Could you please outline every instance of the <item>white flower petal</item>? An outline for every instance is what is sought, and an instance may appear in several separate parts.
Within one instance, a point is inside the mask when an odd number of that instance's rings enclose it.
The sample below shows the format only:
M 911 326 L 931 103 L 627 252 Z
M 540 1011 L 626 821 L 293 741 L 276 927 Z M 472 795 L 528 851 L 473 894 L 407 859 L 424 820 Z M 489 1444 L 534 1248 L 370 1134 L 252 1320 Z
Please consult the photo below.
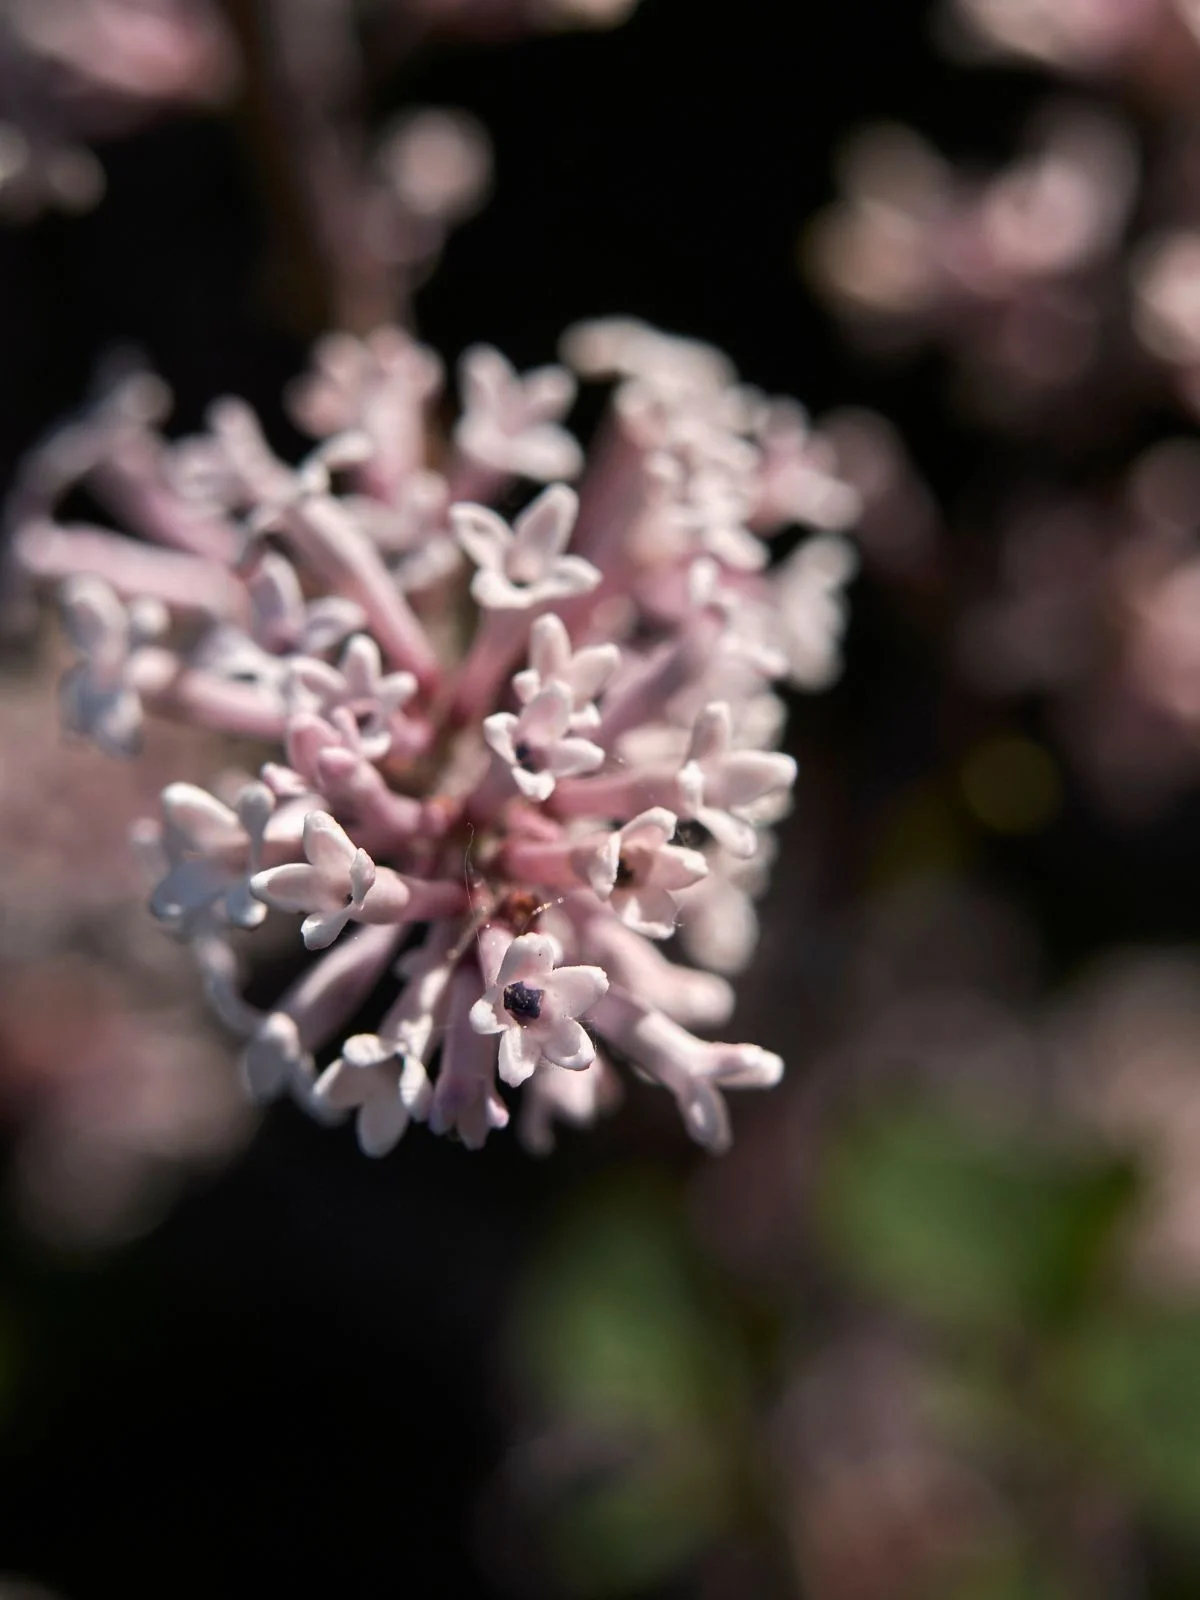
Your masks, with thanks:
M 505 1030 L 500 1040 L 498 1060 L 499 1075 L 503 1081 L 513 1087 L 517 1087 L 531 1077 L 536 1068 L 541 1055 L 541 1048 L 536 1038 L 517 1024 Z
M 518 721 L 515 742 L 523 741 L 540 748 L 565 735 L 569 722 L 572 703 L 570 691 L 559 683 L 551 683 L 539 691 L 524 709 Z
M 356 856 L 356 848 L 345 832 L 331 815 L 322 811 L 314 811 L 305 816 L 303 828 L 303 847 L 305 855 L 316 869 L 331 876 L 346 877 Z
M 700 712 L 693 725 L 687 760 L 703 764 L 721 756 L 730 746 L 732 721 L 730 707 L 724 702 L 712 702 Z
M 664 807 L 653 807 L 634 817 L 620 829 L 621 850 L 633 847 L 657 852 L 666 844 L 675 832 L 678 820 L 676 814 Z
M 513 542 L 506 563 L 507 574 L 516 582 L 535 582 L 546 574 L 565 550 L 578 515 L 578 495 L 564 483 L 552 485 L 540 494 L 513 523 Z
M 565 777 L 595 772 L 605 761 L 605 752 L 601 747 L 583 738 L 567 737 L 558 740 L 547 748 L 544 758 L 548 769 L 555 777 Z
M 706 802 L 727 809 L 751 805 L 765 796 L 789 789 L 795 782 L 797 767 L 793 758 L 781 752 L 737 751 L 726 756 L 715 775 L 707 778 L 705 789 Z
M 632 889 L 615 891 L 612 901 L 624 923 L 645 936 L 658 939 L 670 937 L 676 927 L 677 911 L 674 899 L 668 891 L 651 885 L 642 885 Z
M 497 1008 L 489 997 L 485 995 L 475 1002 L 469 1013 L 469 1021 L 472 1028 L 480 1034 L 493 1034 L 503 1032 L 509 1024 L 506 1020 L 497 1014 Z
M 545 979 L 546 992 L 551 995 L 556 1008 L 569 1017 L 579 1017 L 585 1013 L 607 992 L 609 981 L 606 972 L 598 966 L 577 965 L 558 968 Z
M 706 1080 L 694 1079 L 677 1089 L 676 1097 L 688 1133 L 699 1144 L 714 1154 L 726 1153 L 731 1142 L 731 1130 L 727 1108 L 721 1092 Z
M 573 1018 L 565 1017 L 557 1020 L 540 1034 L 541 1051 L 551 1063 L 569 1070 L 581 1070 L 591 1065 L 595 1058 L 595 1046 L 585 1029 Z
M 513 767 L 513 779 L 527 798 L 540 802 L 548 799 L 555 789 L 556 781 L 551 772 L 530 773 L 519 767 Z
M 337 1059 L 324 1070 L 313 1085 L 312 1092 L 314 1099 L 336 1111 L 346 1111 L 358 1109 L 372 1090 L 372 1084 L 366 1073 L 352 1066 L 343 1059 Z
M 758 836 L 754 826 L 724 810 L 700 806 L 695 812 L 695 819 L 708 829 L 718 843 L 731 854 L 745 860 L 753 858 L 758 848 Z
M 213 854 L 243 841 L 243 828 L 236 813 L 208 791 L 190 783 L 179 782 L 170 784 L 162 791 L 161 802 L 166 821 L 195 849 L 205 854 Z
M 515 740 L 518 718 L 514 713 L 498 712 L 485 717 L 482 724 L 482 731 L 485 743 L 509 765 L 516 765 Z
M 294 912 L 318 909 L 333 910 L 340 902 L 343 896 L 330 892 L 326 876 L 308 863 L 288 863 L 256 873 L 249 882 L 252 895 L 276 909 Z
M 555 592 L 547 597 L 570 597 L 588 593 L 599 585 L 603 575 L 592 563 L 578 556 L 565 555 L 558 558 L 551 572 L 547 587 Z
M 482 571 L 501 570 L 514 537 L 502 518 L 486 507 L 470 503 L 451 506 L 449 513 L 451 524 L 460 546 Z
M 349 919 L 349 907 L 335 912 L 323 913 L 315 913 L 305 918 L 301 926 L 301 934 L 306 948 L 311 951 L 325 948 L 332 944 L 345 927 Z
M 525 934 L 513 940 L 504 954 L 494 988 L 501 992 L 505 987 L 518 981 L 533 980 L 533 986 L 540 987 L 553 969 L 562 959 L 562 949 L 557 940 L 548 934 Z
M 359 1112 L 356 1123 L 356 1133 L 359 1146 L 366 1156 L 378 1158 L 384 1156 L 394 1148 L 407 1128 L 410 1118 L 408 1110 L 401 1100 L 397 1084 L 393 1080 L 388 1091 L 377 1092 L 364 1102 Z

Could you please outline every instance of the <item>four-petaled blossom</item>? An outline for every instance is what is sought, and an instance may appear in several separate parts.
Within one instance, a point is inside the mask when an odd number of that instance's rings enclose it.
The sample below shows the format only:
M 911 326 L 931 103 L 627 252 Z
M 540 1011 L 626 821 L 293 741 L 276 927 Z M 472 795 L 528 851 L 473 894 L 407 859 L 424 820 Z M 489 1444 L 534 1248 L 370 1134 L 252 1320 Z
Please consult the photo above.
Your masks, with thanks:
M 493 610 L 523 610 L 588 593 L 600 583 L 601 573 L 584 558 L 564 554 L 578 514 L 578 498 L 566 484 L 554 484 L 537 497 L 510 527 L 492 510 L 475 504 L 462 504 L 451 507 L 451 521 L 460 544 L 478 568 L 471 584 L 471 595 L 480 606 Z
M 242 787 L 233 810 L 212 794 L 190 783 L 172 783 L 161 794 L 165 823 L 162 841 L 170 868 L 150 895 L 151 914 L 167 925 L 187 934 L 198 915 L 219 905 L 226 920 L 234 926 L 253 929 L 266 917 L 266 906 L 250 893 L 250 879 L 260 870 L 265 831 L 275 806 L 275 796 L 266 784 L 255 781 Z
M 356 1134 L 360 1148 L 367 1156 L 380 1157 L 390 1152 L 402 1137 L 410 1122 L 427 1118 L 433 1090 L 421 1060 L 405 1057 L 398 1046 L 390 1046 L 374 1034 L 358 1034 L 345 1040 L 341 1056 L 324 1071 L 313 1088 L 314 1099 L 334 1111 L 356 1111 Z
M 129 755 L 135 750 L 142 727 L 142 704 L 130 670 L 137 648 L 156 636 L 165 625 L 165 611 L 156 602 L 145 600 L 126 606 L 103 580 L 83 575 L 64 584 L 62 598 L 64 620 L 69 637 L 82 658 L 62 682 L 61 699 L 64 722 L 71 731 L 86 735 L 109 754 Z
M 572 729 L 592 728 L 598 725 L 600 716 L 595 700 L 609 682 L 620 663 L 620 651 L 615 644 L 596 645 L 573 652 L 567 628 L 556 614 L 548 613 L 536 619 L 531 628 L 527 668 L 515 675 L 512 681 L 513 690 L 521 704 L 526 705 L 544 688 L 553 683 L 563 686 L 570 692 L 572 701 L 571 724 Z
M 335 595 L 306 600 L 294 566 L 275 550 L 256 550 L 255 560 L 245 580 L 251 608 L 251 635 L 264 652 L 294 652 L 302 656 L 318 655 L 337 647 L 351 634 L 363 627 L 366 619 L 361 607 L 353 601 Z
M 705 707 L 695 721 L 685 763 L 679 775 L 679 786 L 687 801 L 690 817 L 702 824 L 733 855 L 747 859 L 754 855 L 757 841 L 752 809 L 782 799 L 794 783 L 797 769 L 794 759 L 778 751 L 736 750 L 732 749 L 732 716 L 728 703 L 714 702 Z
M 402 880 L 384 868 L 382 874 L 366 851 L 356 847 L 330 814 L 314 810 L 305 817 L 302 840 L 306 863 L 289 863 L 260 872 L 250 880 L 250 893 L 276 909 L 308 912 L 300 930 L 307 949 L 322 949 L 332 943 L 350 920 L 402 921 L 408 897 Z M 369 906 L 368 898 L 379 887 Z
M 610 901 L 624 923 L 650 938 L 668 938 L 674 930 L 678 915 L 672 891 L 685 889 L 707 875 L 708 865 L 701 852 L 670 843 L 677 829 L 677 817 L 666 808 L 658 807 L 645 811 L 604 838 L 586 860 L 586 877 L 599 899 Z
M 585 1068 L 595 1060 L 595 1046 L 578 1019 L 608 991 L 608 978 L 602 968 L 591 966 L 561 966 L 562 948 L 550 935 L 527 934 L 515 939 L 504 954 L 496 979 L 470 1010 L 470 1026 L 480 1034 L 500 1034 L 499 1067 L 500 1077 L 513 1087 L 522 1084 L 544 1062 L 574 1070 Z
M 570 689 L 557 682 L 552 682 L 533 697 L 519 715 L 505 712 L 496 713 L 483 720 L 483 735 L 489 746 L 510 766 L 515 783 L 528 798 L 541 801 L 553 794 L 557 779 L 595 771 L 605 760 L 604 750 L 588 740 L 570 735 L 573 699 Z
M 574 437 L 558 424 L 573 402 L 576 386 L 568 371 L 553 364 L 520 376 L 500 352 L 489 346 L 475 346 L 464 354 L 459 368 L 464 401 L 463 414 L 455 430 L 455 440 L 463 453 L 489 469 L 542 482 L 575 477 L 583 467 L 583 453 Z
M 319 341 L 314 352 L 313 370 L 289 390 L 289 407 L 298 424 L 313 436 L 327 438 L 353 429 L 363 432 L 374 446 L 368 471 L 389 486 L 420 460 L 425 406 L 436 397 L 442 382 L 442 363 L 436 355 L 402 330 L 382 327 L 361 342 L 346 334 L 332 334 Z
M 353 716 L 358 727 L 360 753 L 369 761 L 378 761 L 387 754 L 393 740 L 393 717 L 416 693 L 417 683 L 414 674 L 405 671 L 383 674 L 379 646 L 367 634 L 357 634 L 346 643 L 336 668 L 314 657 L 299 657 L 291 663 L 286 689 L 293 710 L 308 709 L 327 719 L 334 708 L 345 707 Z

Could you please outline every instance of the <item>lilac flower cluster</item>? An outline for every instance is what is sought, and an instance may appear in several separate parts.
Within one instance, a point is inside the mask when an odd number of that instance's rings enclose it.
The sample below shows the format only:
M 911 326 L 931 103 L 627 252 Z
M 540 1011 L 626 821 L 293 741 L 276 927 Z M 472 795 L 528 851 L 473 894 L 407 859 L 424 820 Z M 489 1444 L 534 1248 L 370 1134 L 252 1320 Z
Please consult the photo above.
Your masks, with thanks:
M 355 1112 L 361 1148 L 382 1155 L 415 1119 L 476 1149 L 510 1117 L 499 1083 L 522 1088 L 519 1131 L 533 1149 L 549 1146 L 555 1119 L 587 1124 L 616 1097 L 615 1058 L 672 1091 L 693 1137 L 716 1151 L 730 1138 L 722 1088 L 773 1085 L 783 1063 L 757 1045 L 708 1043 L 689 1030 L 724 1023 L 757 934 L 752 898 L 766 884 L 772 824 L 787 810 L 796 764 L 776 747 L 785 713 L 773 683 L 821 688 L 835 677 L 853 551 L 841 535 L 857 504 L 800 408 L 747 389 L 716 350 L 614 319 L 575 328 L 563 348 L 576 372 L 617 378 L 612 405 L 588 457 L 563 425 L 576 385 L 565 366 L 518 374 L 495 349 L 469 349 L 461 363 L 463 410 L 444 455 L 432 449 L 431 412 L 444 383 L 439 359 L 399 330 L 326 338 L 290 398 L 294 416 L 319 442 L 294 469 L 273 454 L 251 409 L 231 399 L 213 406 L 204 435 L 168 443 L 156 429 L 164 395 L 146 374 L 126 378 L 92 411 L 51 438 L 30 461 L 16 495 L 18 557 L 30 573 L 61 581 L 66 624 L 78 658 L 62 690 L 68 724 L 111 752 L 133 753 L 148 714 L 168 715 L 237 739 L 281 746 L 275 757 L 214 787 L 170 783 L 136 843 L 153 872 L 152 914 L 193 950 L 220 1016 L 243 1040 L 243 1074 L 261 1099 L 288 1091 L 319 1117 Z M 302 945 L 319 956 L 267 1011 L 249 1005 L 239 986 L 240 939 L 273 911 L 299 916 Z M 142 537 L 61 520 L 63 494 L 80 483 Z M 343 1036 L 369 995 L 391 995 L 404 982 L 374 1031 Z M 818 530 L 772 566 L 769 538 L 795 522 Z M 512 503 L 521 483 L 545 484 L 511 522 L 493 507 Z M 674 938 L 695 967 L 665 956 L 659 942 Z

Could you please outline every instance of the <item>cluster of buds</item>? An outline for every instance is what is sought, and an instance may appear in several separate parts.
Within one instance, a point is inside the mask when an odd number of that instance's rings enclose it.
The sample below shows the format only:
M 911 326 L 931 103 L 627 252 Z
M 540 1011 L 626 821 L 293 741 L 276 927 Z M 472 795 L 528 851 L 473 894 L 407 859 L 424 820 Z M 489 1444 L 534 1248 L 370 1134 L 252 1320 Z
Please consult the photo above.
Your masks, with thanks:
M 283 750 L 209 790 L 174 782 L 135 842 L 155 875 L 151 912 L 194 951 L 218 1014 L 244 1039 L 243 1073 L 259 1098 L 289 1092 L 318 1116 L 355 1113 L 361 1148 L 381 1155 L 415 1119 L 474 1148 L 510 1119 L 500 1084 L 521 1089 L 520 1132 L 532 1149 L 548 1147 L 556 1118 L 586 1124 L 615 1098 L 617 1060 L 671 1090 L 695 1139 L 719 1151 L 730 1136 L 722 1088 L 773 1085 L 783 1063 L 757 1045 L 708 1043 L 689 1030 L 724 1023 L 757 934 L 753 903 L 770 865 L 770 826 L 787 809 L 796 764 L 776 747 L 785 713 L 773 683 L 821 688 L 835 677 L 853 552 L 841 533 L 857 506 L 800 407 L 747 389 L 717 351 L 617 319 L 574 329 L 563 350 L 577 372 L 619 380 L 590 456 L 563 425 L 576 385 L 565 366 L 519 375 L 495 349 L 475 347 L 461 361 L 462 412 L 448 450 L 432 455 L 430 414 L 444 383 L 439 359 L 399 330 L 326 338 L 290 398 L 294 417 L 319 443 L 296 469 L 273 454 L 250 407 L 230 399 L 213 406 L 205 435 L 168 443 L 156 428 L 164 394 L 154 379 L 135 374 L 33 455 L 14 499 L 17 556 L 28 572 L 62 582 L 67 630 L 78 654 L 62 694 L 68 724 L 112 752 L 134 753 L 150 712 Z M 242 995 L 239 941 L 274 911 L 301 916 L 300 939 L 317 957 L 265 1012 Z M 63 495 L 81 483 L 140 537 L 61 520 Z M 773 563 L 768 538 L 797 522 L 817 531 Z M 377 1031 L 342 1035 L 370 999 Z M 542 486 L 510 522 L 493 507 L 522 505 L 522 485 Z M 693 966 L 663 953 L 673 939 Z

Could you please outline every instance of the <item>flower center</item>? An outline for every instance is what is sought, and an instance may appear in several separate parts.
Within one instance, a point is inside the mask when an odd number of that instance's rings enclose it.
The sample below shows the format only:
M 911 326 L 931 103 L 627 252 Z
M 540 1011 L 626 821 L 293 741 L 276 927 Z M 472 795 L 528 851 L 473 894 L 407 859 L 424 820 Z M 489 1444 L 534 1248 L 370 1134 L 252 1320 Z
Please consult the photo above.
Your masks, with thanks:
M 505 1008 L 519 1025 L 524 1026 L 540 1018 L 543 996 L 543 991 L 528 987 L 524 983 L 518 982 L 506 987 L 503 993 L 503 1004 Z
M 694 819 L 678 821 L 674 834 L 668 843 L 674 845 L 696 850 L 700 849 L 711 840 L 712 836 L 709 830 L 701 823 Z
M 523 770 L 530 773 L 536 773 L 538 769 L 535 751 L 527 741 L 521 740 L 514 747 L 514 755 L 518 766 Z
M 615 889 L 624 889 L 630 887 L 635 882 L 635 872 L 623 853 L 618 858 L 615 876 L 614 885 Z

